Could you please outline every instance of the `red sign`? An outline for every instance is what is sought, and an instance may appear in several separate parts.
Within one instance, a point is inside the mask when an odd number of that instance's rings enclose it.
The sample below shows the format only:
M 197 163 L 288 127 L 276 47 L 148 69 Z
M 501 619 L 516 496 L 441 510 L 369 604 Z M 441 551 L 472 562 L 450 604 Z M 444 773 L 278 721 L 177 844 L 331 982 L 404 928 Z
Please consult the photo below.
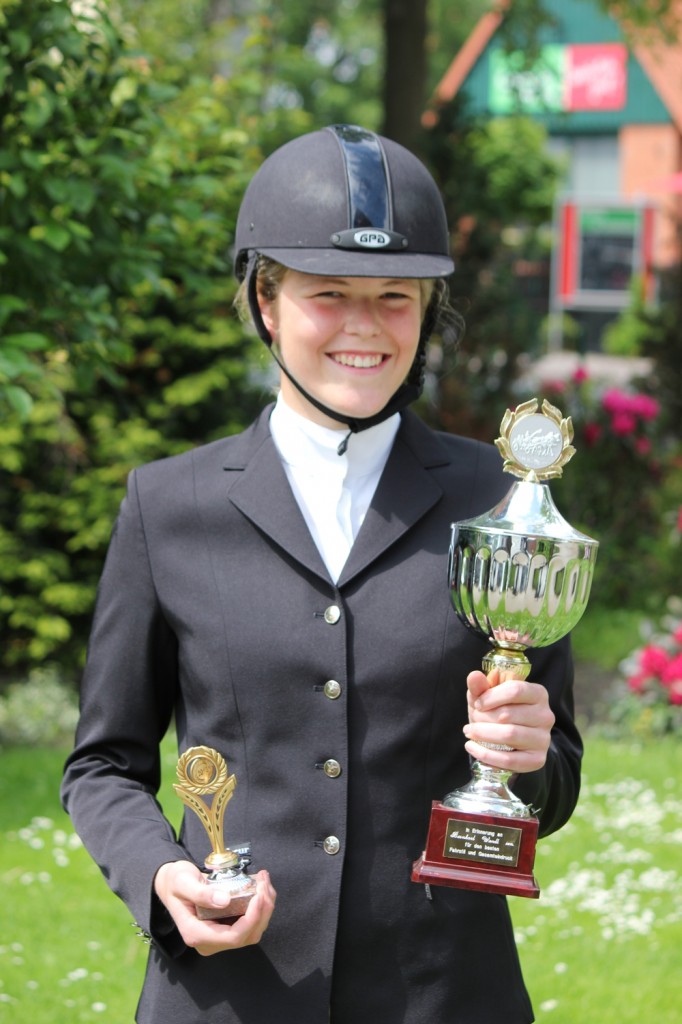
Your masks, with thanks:
M 553 253 L 554 277 L 554 298 L 565 308 L 620 309 L 630 302 L 630 286 L 633 275 L 641 276 L 648 300 L 654 297 L 653 248 L 654 207 L 650 206 L 625 205 L 599 206 L 569 200 L 559 203 L 555 245 Z
M 604 110 L 619 110 L 625 106 L 627 94 L 627 48 L 621 44 L 580 44 L 567 47 L 567 58 L 564 82 L 564 109 L 569 111 Z

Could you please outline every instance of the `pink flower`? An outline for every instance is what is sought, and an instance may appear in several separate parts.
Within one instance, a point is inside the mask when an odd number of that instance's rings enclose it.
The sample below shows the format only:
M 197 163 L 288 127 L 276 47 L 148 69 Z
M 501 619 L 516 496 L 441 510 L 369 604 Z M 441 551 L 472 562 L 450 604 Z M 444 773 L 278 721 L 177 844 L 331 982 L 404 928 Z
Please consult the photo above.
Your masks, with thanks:
M 584 439 L 587 446 L 594 446 L 599 440 L 602 434 L 602 427 L 597 423 L 593 422 L 585 423 L 584 432 Z M 682 508 L 680 511 L 681 523 L 682 521 Z
M 682 653 L 670 659 L 663 669 L 661 675 L 661 679 L 665 686 L 671 686 L 679 682 L 682 687 Z
M 639 658 L 639 666 L 643 674 L 650 676 L 660 677 L 667 666 L 670 659 L 668 653 L 661 647 L 654 645 L 649 645 L 642 649 Z
M 660 405 L 655 399 L 643 394 L 632 395 L 630 406 L 631 411 L 641 419 L 645 421 L 651 421 L 656 419 L 660 411 Z
M 678 511 L 677 524 L 677 528 L 678 532 L 682 533 L 682 506 L 681 506 Z
M 612 413 L 611 426 L 615 434 L 619 436 L 627 436 L 633 433 L 636 429 L 637 425 L 637 421 L 635 417 L 631 412 L 625 411 L 621 411 L 613 414 Z
M 682 707 L 682 621 L 677 619 L 671 624 L 665 620 L 665 636 L 658 641 L 649 643 L 636 652 L 637 660 L 636 670 L 630 675 L 624 678 L 630 692 L 654 701 L 659 705 Z
M 623 392 L 614 388 L 606 391 L 602 397 L 602 407 L 609 413 L 613 415 L 619 413 L 630 413 L 631 409 L 630 396 Z
M 612 388 L 606 391 L 602 397 L 602 405 L 605 410 L 610 413 L 628 412 L 646 421 L 654 420 L 659 415 L 660 405 L 658 401 L 650 396 L 641 393 L 629 394 L 616 388 Z
M 572 376 L 572 381 L 578 385 L 583 383 L 589 379 L 589 375 L 586 369 L 582 366 L 578 366 L 574 372 Z
M 641 672 L 633 676 L 627 678 L 627 682 L 629 689 L 633 692 L 640 693 L 645 689 L 647 677 L 645 673 Z
M 652 449 L 651 443 L 649 439 L 644 437 L 640 437 L 635 440 L 635 448 L 638 453 L 642 455 L 646 455 L 650 453 Z

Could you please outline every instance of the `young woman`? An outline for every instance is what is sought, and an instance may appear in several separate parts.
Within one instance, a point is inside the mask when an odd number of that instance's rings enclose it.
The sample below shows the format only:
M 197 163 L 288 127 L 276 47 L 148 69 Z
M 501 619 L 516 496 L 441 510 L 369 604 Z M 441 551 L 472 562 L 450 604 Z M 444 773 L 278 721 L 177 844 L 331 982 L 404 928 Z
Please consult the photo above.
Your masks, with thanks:
M 237 225 L 236 260 L 242 302 L 280 367 L 280 395 L 245 432 L 132 472 L 102 577 L 82 690 L 82 717 L 63 785 L 64 803 L 91 854 L 153 944 L 136 1020 L 144 1024 L 527 1024 L 534 1018 L 520 972 L 506 900 L 497 895 L 411 883 L 411 865 L 424 848 L 431 802 L 469 779 L 469 754 L 518 773 L 514 790 L 540 813 L 542 835 L 565 823 L 578 797 L 581 744 L 572 719 L 571 661 L 567 641 L 532 654 L 534 683 L 510 680 L 492 689 L 479 668 L 486 645 L 461 626 L 448 602 L 446 565 L 451 523 L 489 509 L 509 488 L 495 447 L 431 431 L 406 408 L 422 389 L 425 346 L 443 300 L 443 279 L 452 272 L 443 202 L 427 169 L 405 149 L 358 127 L 336 125 L 291 141 L 268 158 L 247 189 Z M 177 839 L 156 800 L 160 777 L 159 744 L 174 717 L 180 752 L 198 744 L 215 747 L 239 781 L 226 815 L 227 840 L 250 842 L 259 891 L 244 916 L 230 924 L 199 920 L 196 907 L 222 903 L 198 868 L 208 851 L 205 832 L 190 813 Z

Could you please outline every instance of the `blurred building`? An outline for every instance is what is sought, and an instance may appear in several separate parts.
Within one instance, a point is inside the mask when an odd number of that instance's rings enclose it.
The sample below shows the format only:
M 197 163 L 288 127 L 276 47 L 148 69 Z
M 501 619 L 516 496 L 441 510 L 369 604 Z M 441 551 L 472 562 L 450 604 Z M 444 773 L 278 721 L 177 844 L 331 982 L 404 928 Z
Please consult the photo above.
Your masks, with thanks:
M 633 275 L 640 282 L 648 299 L 654 299 L 660 272 L 679 260 L 679 228 L 682 211 L 682 43 L 666 40 L 659 29 L 636 30 L 607 14 L 592 0 L 543 0 L 548 19 L 539 28 L 532 54 L 511 49 L 502 28 L 514 2 L 507 0 L 482 17 L 440 81 L 424 121 L 435 121 L 441 108 L 463 92 L 471 114 L 495 117 L 525 113 L 546 125 L 551 151 L 560 156 L 565 167 L 564 185 L 556 203 L 554 240 L 548 302 L 556 324 L 553 345 L 562 347 L 562 312 L 579 324 L 582 350 L 598 350 L 602 328 L 629 304 Z

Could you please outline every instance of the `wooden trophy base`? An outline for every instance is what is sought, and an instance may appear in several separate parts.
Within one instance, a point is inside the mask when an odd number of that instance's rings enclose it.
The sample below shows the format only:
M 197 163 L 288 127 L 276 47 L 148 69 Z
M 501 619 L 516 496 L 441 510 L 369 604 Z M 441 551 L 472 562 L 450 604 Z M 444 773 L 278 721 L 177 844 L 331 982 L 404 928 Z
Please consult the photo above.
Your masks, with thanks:
M 433 801 L 426 848 L 421 857 L 413 863 L 412 881 L 523 897 L 538 898 L 540 890 L 533 875 L 533 869 L 539 822 L 536 817 L 520 818 L 462 811 L 447 807 L 438 801 Z

